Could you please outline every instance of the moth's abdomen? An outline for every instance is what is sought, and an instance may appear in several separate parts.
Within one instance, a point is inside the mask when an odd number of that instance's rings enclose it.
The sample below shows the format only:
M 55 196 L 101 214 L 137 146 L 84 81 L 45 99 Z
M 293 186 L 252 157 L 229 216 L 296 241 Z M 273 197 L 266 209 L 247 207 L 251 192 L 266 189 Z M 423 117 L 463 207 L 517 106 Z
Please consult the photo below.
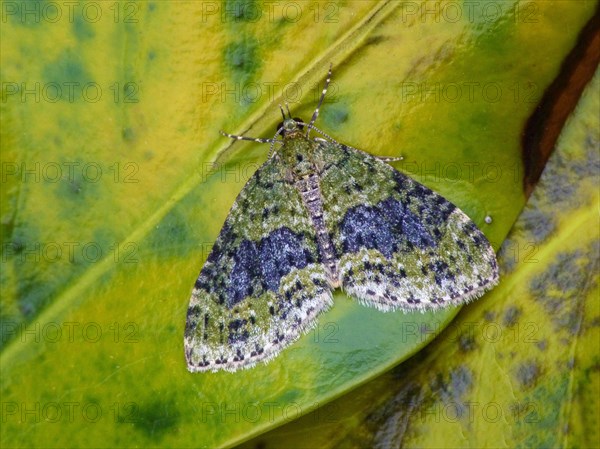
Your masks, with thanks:
M 307 210 L 316 232 L 318 246 L 322 264 L 326 267 L 328 280 L 333 288 L 339 287 L 338 262 L 334 247 L 325 224 L 323 206 L 323 200 L 319 183 L 319 176 L 315 173 L 302 178 L 295 183 L 296 189 L 300 192 L 303 203 Z

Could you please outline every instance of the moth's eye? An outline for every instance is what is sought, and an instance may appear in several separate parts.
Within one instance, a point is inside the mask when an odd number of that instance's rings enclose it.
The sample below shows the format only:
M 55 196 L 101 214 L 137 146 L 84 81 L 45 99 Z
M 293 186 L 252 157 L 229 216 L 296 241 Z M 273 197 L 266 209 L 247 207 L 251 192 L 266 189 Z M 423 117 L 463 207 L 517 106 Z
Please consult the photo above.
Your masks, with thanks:
M 279 132 L 283 126 L 283 122 L 280 122 L 277 126 L 277 127 L 276 131 Z

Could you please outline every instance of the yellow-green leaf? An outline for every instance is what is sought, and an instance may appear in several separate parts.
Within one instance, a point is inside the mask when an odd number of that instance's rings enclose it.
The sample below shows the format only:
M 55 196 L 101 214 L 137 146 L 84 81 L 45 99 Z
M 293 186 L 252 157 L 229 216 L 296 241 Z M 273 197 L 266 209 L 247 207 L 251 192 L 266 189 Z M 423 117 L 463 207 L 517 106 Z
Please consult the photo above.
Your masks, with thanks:
M 435 4 L 423 2 L 202 2 L 100 2 L 76 3 L 2 2 L 1 204 L 2 372 L 2 446 L 53 447 L 213 447 L 235 443 L 304 414 L 405 359 L 427 343 L 457 311 L 434 314 L 381 314 L 339 294 L 334 308 L 319 320 L 319 327 L 271 363 L 244 372 L 194 375 L 186 371 L 181 340 L 190 290 L 232 202 L 245 181 L 267 156 L 265 146 L 232 143 L 218 135 L 217 130 L 271 136 L 278 120 L 277 103 L 288 99 L 296 116 L 308 117 L 316 103 L 315 95 L 331 61 L 334 65 L 334 83 L 318 126 L 336 139 L 379 155 L 405 156 L 397 165 L 463 208 L 498 247 L 523 206 L 520 133 L 544 88 L 550 84 L 596 4 L 592 2 L 518 2 L 453 3 L 435 13 Z M 449 16 L 457 6 L 463 15 Z

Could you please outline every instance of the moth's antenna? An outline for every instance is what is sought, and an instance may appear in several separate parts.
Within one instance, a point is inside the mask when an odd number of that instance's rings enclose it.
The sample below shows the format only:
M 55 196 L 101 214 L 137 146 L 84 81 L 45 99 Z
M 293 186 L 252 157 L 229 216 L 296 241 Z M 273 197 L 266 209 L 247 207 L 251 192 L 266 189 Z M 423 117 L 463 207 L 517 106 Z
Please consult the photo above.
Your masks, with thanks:
M 318 117 L 320 108 L 323 102 L 331 79 L 332 71 L 332 65 L 330 62 L 330 67 L 328 73 L 327 79 L 326 79 L 324 88 L 323 88 L 321 96 L 318 104 L 313 114 L 310 122 L 307 128 L 307 137 L 312 126 Z
M 290 111 L 289 106 L 287 102 L 285 102 L 286 107 L 289 119 L 290 118 L 292 118 L 291 112 Z
M 281 110 L 282 117 L 285 122 L 286 118 L 283 108 L 281 104 L 279 104 L 280 112 Z M 287 102 L 286 105 L 287 107 Z M 289 108 L 288 109 L 289 111 Z

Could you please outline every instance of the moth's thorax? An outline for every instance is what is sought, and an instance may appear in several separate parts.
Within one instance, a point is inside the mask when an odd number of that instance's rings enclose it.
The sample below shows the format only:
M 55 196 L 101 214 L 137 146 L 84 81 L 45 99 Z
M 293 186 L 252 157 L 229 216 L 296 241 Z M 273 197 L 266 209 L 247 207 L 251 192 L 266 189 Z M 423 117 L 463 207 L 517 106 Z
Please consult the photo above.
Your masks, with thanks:
M 318 146 L 316 142 L 306 137 L 301 131 L 284 136 L 284 145 L 279 149 L 278 153 L 287 168 L 288 167 L 296 178 L 301 178 L 307 176 L 316 172 L 316 168 L 315 151 Z

